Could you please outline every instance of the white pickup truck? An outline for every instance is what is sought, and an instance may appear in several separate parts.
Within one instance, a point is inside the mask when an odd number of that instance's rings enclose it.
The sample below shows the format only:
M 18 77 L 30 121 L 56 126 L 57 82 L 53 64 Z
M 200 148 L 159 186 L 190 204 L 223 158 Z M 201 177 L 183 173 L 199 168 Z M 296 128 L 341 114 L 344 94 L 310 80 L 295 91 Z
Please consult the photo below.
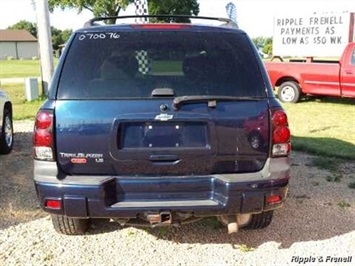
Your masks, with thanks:
M 13 130 L 12 109 L 12 105 L 10 100 L 6 93 L 1 90 L 0 91 L 0 154 L 6 154 L 10 153 L 13 147 Z

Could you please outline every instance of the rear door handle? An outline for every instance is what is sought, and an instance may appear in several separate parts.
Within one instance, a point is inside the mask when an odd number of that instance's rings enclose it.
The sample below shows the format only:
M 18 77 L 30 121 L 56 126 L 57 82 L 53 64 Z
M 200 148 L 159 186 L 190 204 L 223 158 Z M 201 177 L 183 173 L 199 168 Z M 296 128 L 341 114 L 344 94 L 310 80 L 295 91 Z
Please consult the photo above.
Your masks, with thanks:
M 179 157 L 176 155 L 151 155 L 149 159 L 150 161 L 155 162 L 174 162 L 179 160 Z
M 353 74 L 353 71 L 349 70 L 345 70 L 345 73 L 348 74 Z

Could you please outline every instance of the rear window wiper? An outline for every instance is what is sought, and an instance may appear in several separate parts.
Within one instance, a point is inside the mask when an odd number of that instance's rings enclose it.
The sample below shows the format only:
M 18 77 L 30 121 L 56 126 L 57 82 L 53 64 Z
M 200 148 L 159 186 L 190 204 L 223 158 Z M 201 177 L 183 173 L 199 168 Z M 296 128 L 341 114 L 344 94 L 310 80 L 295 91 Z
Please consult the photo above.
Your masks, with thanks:
M 213 108 L 217 107 L 217 101 L 258 101 L 263 97 L 254 97 L 240 96 L 242 97 L 234 96 L 223 96 L 215 95 L 217 96 L 209 95 L 193 95 L 189 96 L 183 96 L 175 97 L 173 101 L 173 106 L 175 109 L 179 109 L 183 104 L 192 103 L 202 102 L 206 102 L 208 103 L 208 107 Z

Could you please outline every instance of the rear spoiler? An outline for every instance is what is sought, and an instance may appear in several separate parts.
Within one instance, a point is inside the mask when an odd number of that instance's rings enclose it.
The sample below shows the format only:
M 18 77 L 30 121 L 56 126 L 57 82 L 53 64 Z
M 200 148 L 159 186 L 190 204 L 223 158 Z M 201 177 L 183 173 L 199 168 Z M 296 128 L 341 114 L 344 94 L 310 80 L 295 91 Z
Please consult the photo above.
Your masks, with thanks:
M 103 21 L 113 19 L 119 19 L 138 18 L 179 18 L 198 19 L 211 20 L 218 21 L 226 23 L 227 24 L 223 24 L 223 25 L 235 28 L 238 28 L 238 25 L 230 19 L 228 18 L 207 17 L 203 16 L 180 15 L 179 15 L 128 15 L 124 16 L 116 16 L 100 17 L 96 17 L 91 19 L 84 24 L 84 28 L 85 27 L 99 26 L 101 24 L 94 23 L 98 21 Z

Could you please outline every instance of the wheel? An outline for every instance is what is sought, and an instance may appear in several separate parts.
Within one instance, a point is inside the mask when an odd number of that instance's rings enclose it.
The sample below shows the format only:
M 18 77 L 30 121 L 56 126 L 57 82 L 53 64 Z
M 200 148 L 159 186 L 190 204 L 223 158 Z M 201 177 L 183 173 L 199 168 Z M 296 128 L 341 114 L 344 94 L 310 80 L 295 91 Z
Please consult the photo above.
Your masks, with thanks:
M 0 154 L 6 154 L 10 153 L 13 147 L 13 140 L 14 140 L 12 115 L 10 111 L 11 110 L 9 110 L 5 108 L 4 111 L 3 121 L 2 128 L 1 132 L 2 132 L 0 140 Z
M 301 93 L 300 87 L 298 83 L 291 81 L 286 82 L 282 83 L 278 90 L 278 97 L 280 100 L 281 101 L 287 103 L 294 103 L 298 102 L 300 97 Z
M 65 216 L 52 214 L 51 217 L 54 228 L 57 232 L 62 234 L 69 235 L 83 235 L 87 229 L 90 223 L 90 219 L 84 219 L 72 218 Z
M 244 228 L 249 229 L 260 229 L 265 228 L 270 225 L 273 217 L 273 211 L 271 210 L 272 211 L 268 211 L 257 214 L 253 214 L 251 217 L 250 221 L 246 227 Z

